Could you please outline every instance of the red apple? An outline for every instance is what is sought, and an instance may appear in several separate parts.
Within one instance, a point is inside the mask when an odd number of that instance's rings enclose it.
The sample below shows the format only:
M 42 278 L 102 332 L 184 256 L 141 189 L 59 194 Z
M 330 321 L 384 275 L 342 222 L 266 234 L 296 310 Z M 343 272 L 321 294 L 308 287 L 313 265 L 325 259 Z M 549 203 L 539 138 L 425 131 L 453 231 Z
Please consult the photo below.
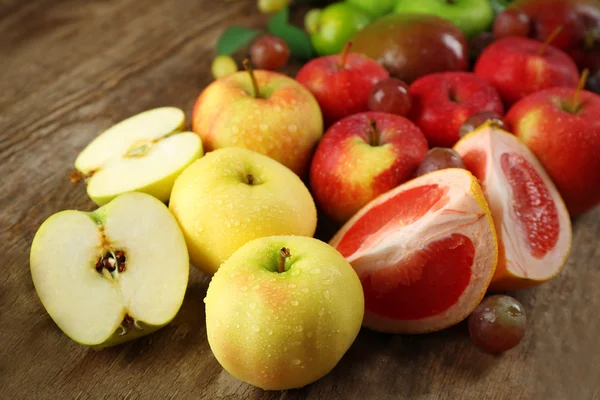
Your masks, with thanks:
M 314 197 L 320 209 L 335 222 L 343 223 L 358 211 L 364 205 L 379 195 L 395 187 L 411 178 L 428 151 L 427 141 L 418 127 L 404 117 L 380 112 L 368 112 L 356 114 L 341 120 L 329 128 L 317 148 L 310 169 L 310 186 Z
M 431 146 L 452 147 L 459 138 L 460 128 L 469 117 L 482 112 L 490 112 L 502 115 L 505 110 L 497 90 L 485 80 L 472 73 L 462 72 L 447 72 L 428 75 L 419 79 L 412 84 L 409 91 L 413 102 L 410 117 L 422 130 Z
M 521 138 L 536 155 L 558 188 L 570 213 L 574 215 L 582 214 L 600 202 L 600 96 L 583 90 L 575 96 L 575 90 L 568 88 L 553 88 L 538 92 L 526 97 L 514 105 L 509 111 L 505 119 L 514 134 Z
M 302 67 L 296 76 L 296 80 L 305 86 L 316 98 L 321 108 L 326 125 L 329 125 L 347 116 L 368 110 L 368 103 L 369 95 L 374 84 L 383 79 L 389 77 L 388 71 L 374 60 L 364 55 L 353 53 L 348 53 L 349 46 L 345 47 L 343 54 L 321 57 L 311 60 Z
M 516 8 L 524 12 L 530 18 L 532 25 L 532 29 L 530 32 L 530 37 L 543 42 L 559 27 L 563 29 L 552 41 L 552 45 L 560 49 L 567 49 L 580 41 L 584 34 L 584 25 L 575 7 L 576 0 L 519 0 L 512 3 L 509 8 Z
M 572 59 L 565 53 L 550 45 L 531 39 L 519 37 L 507 37 L 498 40 L 485 49 L 476 63 L 474 70 L 475 74 L 486 79 L 497 89 L 506 105 L 510 105 L 530 94 L 547 88 L 564 86 L 576 88 L 579 78 L 578 70 Z

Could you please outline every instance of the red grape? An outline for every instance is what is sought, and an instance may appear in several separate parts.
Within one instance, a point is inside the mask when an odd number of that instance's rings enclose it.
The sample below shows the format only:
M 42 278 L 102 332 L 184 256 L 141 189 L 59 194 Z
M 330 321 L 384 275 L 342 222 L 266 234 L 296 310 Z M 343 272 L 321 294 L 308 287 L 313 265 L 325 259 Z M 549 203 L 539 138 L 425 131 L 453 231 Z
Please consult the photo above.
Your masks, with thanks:
M 380 81 L 374 85 L 369 96 L 368 105 L 369 110 L 374 111 L 378 111 L 390 113 L 402 116 L 406 116 L 409 112 L 411 107 L 411 98 L 408 92 L 408 85 L 399 79 L 392 78 L 388 78 Z
M 588 78 L 586 86 L 586 89 L 599 95 L 600 95 L 600 70 L 599 70 Z
M 449 148 L 433 147 L 428 153 L 417 169 L 415 176 L 420 176 L 437 170 L 449 168 L 465 168 L 461 158 L 460 157 L 457 152 Z
M 524 12 L 517 8 L 509 8 L 497 15 L 494 22 L 493 29 L 493 34 L 496 39 L 511 36 L 516 36 L 527 37 L 531 30 L 531 21 L 529 16 Z
M 478 59 L 480 55 L 490 44 L 494 42 L 494 35 L 490 32 L 485 31 L 473 37 L 469 42 L 468 46 L 469 52 L 469 56 L 472 62 Z
M 460 137 L 463 137 L 476 129 L 484 123 L 490 121 L 497 127 L 502 129 L 506 129 L 506 125 L 501 116 L 498 114 L 491 112 L 481 112 L 473 115 L 466 120 L 461 127 L 459 133 Z
M 271 70 L 275 70 L 285 65 L 289 59 L 290 55 L 290 51 L 288 46 L 285 41 L 277 37 L 269 35 L 265 35 L 254 41 L 250 49 L 250 56 L 253 66 L 258 69 Z
M 473 342 L 479 347 L 485 351 L 491 353 L 500 353 L 511 349 L 518 345 L 525 333 L 526 323 L 526 317 L 524 309 L 521 303 L 512 297 L 504 295 L 494 295 L 485 298 L 482 302 L 473 312 L 468 320 L 469 333 Z

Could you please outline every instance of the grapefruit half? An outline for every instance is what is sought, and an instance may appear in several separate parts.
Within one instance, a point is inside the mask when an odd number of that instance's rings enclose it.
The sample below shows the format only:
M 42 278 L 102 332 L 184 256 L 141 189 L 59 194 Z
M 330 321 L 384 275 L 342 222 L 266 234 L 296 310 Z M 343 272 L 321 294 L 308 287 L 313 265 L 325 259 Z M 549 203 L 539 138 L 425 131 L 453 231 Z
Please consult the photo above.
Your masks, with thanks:
M 486 123 L 459 141 L 454 148 L 461 156 L 465 165 L 479 180 L 490 207 L 497 231 L 499 246 L 499 256 L 498 265 L 490 287 L 492 291 L 521 289 L 533 286 L 549 280 L 559 273 L 566 261 L 571 247 L 572 231 L 569 215 L 561 197 L 553 183 L 532 152 L 515 136 L 491 124 Z
M 497 243 L 490 211 L 477 180 L 465 169 L 446 169 L 433 172 L 412 180 L 372 200 L 344 225 L 330 242 L 353 266 L 362 282 L 365 298 L 365 317 L 363 325 L 374 330 L 391 333 L 424 333 L 443 329 L 466 318 L 482 299 L 493 276 L 497 260 Z

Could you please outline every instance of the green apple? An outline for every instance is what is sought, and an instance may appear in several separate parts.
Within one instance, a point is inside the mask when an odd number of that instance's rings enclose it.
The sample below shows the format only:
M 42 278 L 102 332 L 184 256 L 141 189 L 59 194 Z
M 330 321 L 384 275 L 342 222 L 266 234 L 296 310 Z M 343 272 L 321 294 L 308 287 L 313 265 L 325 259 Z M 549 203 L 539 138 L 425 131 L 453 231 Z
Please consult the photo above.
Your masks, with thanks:
M 216 80 L 203 90 L 196 102 L 193 112 L 193 129 L 201 138 L 207 152 L 224 147 L 243 147 L 268 156 L 280 162 L 301 176 L 305 175 L 315 146 L 323 133 L 323 122 L 320 108 L 312 94 L 300 84 L 288 76 L 275 72 L 263 70 L 250 71 L 240 71 Z
M 311 35 L 311 41 L 318 54 L 322 56 L 336 54 L 341 52 L 348 41 L 359 31 L 365 26 L 371 22 L 371 18 L 363 11 L 348 3 L 343 2 L 339 2 L 326 6 L 318 16 L 317 29 Z
M 30 254 L 30 264 L 32 279 L 39 298 L 49 315 L 63 332 L 78 343 L 99 348 L 118 344 L 150 333 L 169 323 L 176 315 L 182 303 L 189 277 L 189 262 L 187 249 L 180 228 L 166 206 L 152 196 L 142 193 L 126 193 L 91 213 L 69 210 L 52 215 L 41 225 L 34 238 Z
M 179 223 L 186 239 L 192 263 L 204 272 L 211 274 L 240 247 L 251 240 L 266 236 L 283 235 L 313 236 L 316 228 L 316 208 L 310 193 L 298 176 L 281 164 L 270 158 L 250 150 L 232 147 L 212 151 L 186 169 L 175 182 L 169 206 Z
M 185 116 L 182 110 L 172 107 L 163 107 L 141 113 L 120 122 L 99 135 L 80 153 L 75 162 L 75 167 L 86 181 L 88 195 L 98 205 L 104 205 L 122 193 L 133 191 L 143 192 L 151 195 L 164 202 L 168 201 L 175 178 L 190 164 L 203 154 L 202 142 L 199 137 L 192 132 L 182 132 L 185 125 Z
M 283 390 L 302 387 L 319 379 L 333 369 L 354 341 L 360 329 L 364 314 L 364 296 L 359 278 L 345 258 L 329 245 L 313 238 L 288 236 L 278 236 L 258 239 L 243 246 L 226 261 L 212 279 L 205 298 L 207 335 L 210 347 L 219 363 L 231 374 L 239 379 L 266 390 Z
M 396 13 L 414 13 L 433 14 L 449 20 L 456 24 L 465 34 L 467 38 L 471 38 L 480 33 L 490 28 L 494 17 L 494 13 L 489 0 L 398 0 L 395 9 Z
M 350 4 L 366 12 L 371 16 L 376 18 L 392 12 L 397 1 L 398 0 L 345 0 Z

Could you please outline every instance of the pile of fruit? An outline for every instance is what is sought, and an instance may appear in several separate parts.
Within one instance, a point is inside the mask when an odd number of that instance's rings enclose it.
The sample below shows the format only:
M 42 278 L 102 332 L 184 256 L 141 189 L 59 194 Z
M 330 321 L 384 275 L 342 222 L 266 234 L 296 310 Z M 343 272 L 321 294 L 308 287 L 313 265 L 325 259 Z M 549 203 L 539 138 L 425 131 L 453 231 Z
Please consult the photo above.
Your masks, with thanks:
M 269 23 L 270 34 L 260 36 L 237 26 L 223 34 L 212 70 L 216 79 L 198 96 L 191 118 L 191 131 L 187 131 L 184 111 L 171 107 L 153 109 L 128 118 L 102 133 L 77 156 L 75 178 L 84 178 L 89 196 L 100 208 L 93 212 L 63 211 L 48 218 L 38 230 L 31 248 L 31 274 L 40 299 L 53 320 L 73 340 L 99 349 L 143 336 L 169 323 L 179 311 L 186 290 L 190 263 L 212 277 L 205 299 L 207 338 L 216 359 L 231 375 L 264 389 L 280 390 L 305 386 L 330 372 L 352 344 L 362 326 L 382 332 L 408 334 L 437 331 L 466 320 L 475 345 L 493 354 L 514 348 L 525 334 L 525 310 L 514 298 L 493 292 L 523 289 L 549 281 L 561 271 L 568 257 L 572 236 L 570 216 L 582 214 L 600 203 L 600 97 L 597 93 L 600 70 L 600 3 L 594 0 L 435 0 L 346 0 L 306 13 L 306 33 L 288 23 L 287 1 L 258 1 L 262 11 L 278 12 Z M 315 238 L 318 210 L 338 230 L 328 244 Z M 306 61 L 294 78 L 272 71 L 283 67 L 292 56 Z M 251 43 L 242 72 L 230 54 Z

